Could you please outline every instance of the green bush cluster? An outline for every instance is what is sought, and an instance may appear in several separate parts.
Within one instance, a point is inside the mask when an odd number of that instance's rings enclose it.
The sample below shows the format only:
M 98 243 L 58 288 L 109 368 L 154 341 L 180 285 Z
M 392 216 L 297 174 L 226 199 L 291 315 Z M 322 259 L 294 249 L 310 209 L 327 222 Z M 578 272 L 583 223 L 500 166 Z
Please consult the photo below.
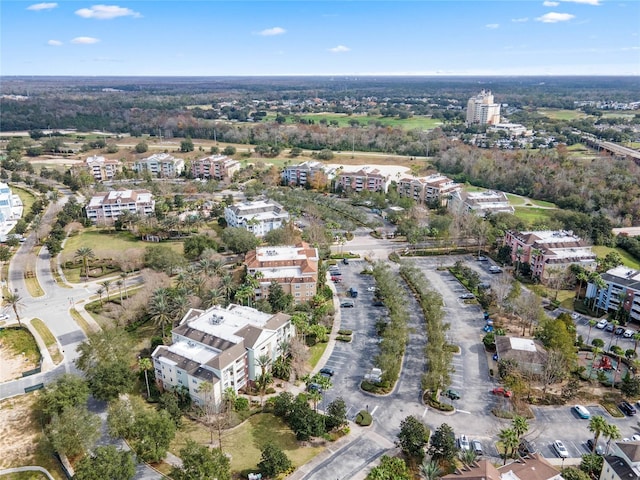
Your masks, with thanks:
M 350 336 L 344 335 L 340 335 L 335 338 L 337 339 L 335 340 L 349 343 L 352 341 L 352 337 Z
M 372 422 L 372 418 L 371 414 L 367 411 L 365 410 L 361 410 L 357 415 L 355 421 L 355 423 L 361 426 L 370 426 Z
M 346 335 L 344 336 L 352 335 L 352 330 L 346 329 L 342 329 L 338 331 L 338 335 Z

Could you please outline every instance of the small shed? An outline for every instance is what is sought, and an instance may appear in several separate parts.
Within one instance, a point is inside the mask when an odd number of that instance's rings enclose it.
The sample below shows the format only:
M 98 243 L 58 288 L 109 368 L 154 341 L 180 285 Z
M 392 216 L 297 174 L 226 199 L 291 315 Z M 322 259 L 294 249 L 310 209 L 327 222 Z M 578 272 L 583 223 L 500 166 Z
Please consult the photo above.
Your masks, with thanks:
M 496 352 L 500 360 L 511 360 L 517 363 L 519 369 L 534 374 L 538 375 L 542 373 L 548 357 L 547 352 L 542 343 L 537 340 L 520 337 L 496 336 Z

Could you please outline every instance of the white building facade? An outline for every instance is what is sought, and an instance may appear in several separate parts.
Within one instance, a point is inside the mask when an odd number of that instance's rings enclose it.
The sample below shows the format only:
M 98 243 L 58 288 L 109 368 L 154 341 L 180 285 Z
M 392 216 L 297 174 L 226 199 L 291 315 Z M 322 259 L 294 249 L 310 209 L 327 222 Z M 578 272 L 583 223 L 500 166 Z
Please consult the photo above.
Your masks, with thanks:
M 148 172 L 155 176 L 165 178 L 173 178 L 181 175 L 184 169 L 184 160 L 173 156 L 167 153 L 158 153 L 146 158 L 135 161 L 134 166 L 134 170 L 139 173 L 143 173 Z
M 482 90 L 479 94 L 469 99 L 467 106 L 466 124 L 493 125 L 500 123 L 500 105 L 495 103 L 491 91 Z
M 281 228 L 285 222 L 289 221 L 289 215 L 281 205 L 271 201 L 259 200 L 260 201 L 246 202 L 233 205 L 225 208 L 225 219 L 229 227 L 235 227 L 244 228 L 254 233 L 257 237 L 261 237 L 270 231 L 276 229 Z
M 172 332 L 172 344 L 168 346 L 162 345 L 155 349 L 152 355 L 157 385 L 163 390 L 186 389 L 194 403 L 201 405 L 205 402 L 219 403 L 223 398 L 224 391 L 229 388 L 238 393 L 262 373 L 258 358 L 266 356 L 272 364 L 282 353 L 281 346 L 295 335 L 295 328 L 290 320 L 290 316 L 282 313 L 273 315 L 264 313 L 249 307 L 232 304 L 225 308 L 216 306 L 204 311 L 196 309 L 189 310 L 180 323 Z M 212 387 L 207 394 L 201 385 L 206 382 Z
M 155 213 L 155 201 L 150 191 L 144 190 L 116 190 L 102 194 L 93 196 L 85 208 L 87 217 L 93 223 L 99 225 L 112 225 L 125 211 L 142 216 L 149 216 Z

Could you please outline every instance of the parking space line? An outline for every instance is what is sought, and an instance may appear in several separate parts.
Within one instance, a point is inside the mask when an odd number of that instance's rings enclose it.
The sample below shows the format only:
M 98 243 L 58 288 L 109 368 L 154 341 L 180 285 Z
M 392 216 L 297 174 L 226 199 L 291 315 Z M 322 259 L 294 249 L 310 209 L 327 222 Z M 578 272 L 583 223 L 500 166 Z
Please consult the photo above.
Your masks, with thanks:
M 375 406 L 373 410 L 371 412 L 371 416 L 373 416 L 373 415 L 378 408 L 378 406 Z

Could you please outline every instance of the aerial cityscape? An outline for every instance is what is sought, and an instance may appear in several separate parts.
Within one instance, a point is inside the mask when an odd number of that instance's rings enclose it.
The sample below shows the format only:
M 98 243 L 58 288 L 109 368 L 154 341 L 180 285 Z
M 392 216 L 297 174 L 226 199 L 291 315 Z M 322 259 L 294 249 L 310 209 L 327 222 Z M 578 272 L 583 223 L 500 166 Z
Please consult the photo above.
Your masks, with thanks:
M 74 0 L 36 3 L 15 0 L 0 5 L 0 480 L 290 479 L 295 480 L 640 480 L 640 473 L 640 163 L 640 2 L 601 0 L 471 1 L 135 1 L 103 5 Z

